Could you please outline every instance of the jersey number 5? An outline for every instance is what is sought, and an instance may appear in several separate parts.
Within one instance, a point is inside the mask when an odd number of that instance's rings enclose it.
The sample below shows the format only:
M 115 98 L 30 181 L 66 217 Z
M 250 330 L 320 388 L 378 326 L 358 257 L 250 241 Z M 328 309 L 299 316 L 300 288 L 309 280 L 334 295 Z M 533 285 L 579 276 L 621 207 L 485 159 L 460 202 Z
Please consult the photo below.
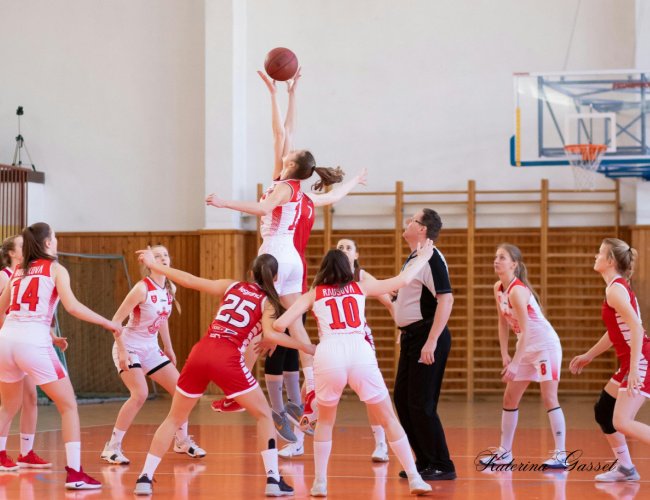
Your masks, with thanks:
M 13 282 L 13 299 L 9 311 L 16 311 L 20 310 L 20 304 L 29 304 L 29 311 L 36 311 L 38 303 L 38 297 L 39 277 L 32 277 L 30 281 L 26 287 L 20 300 L 17 298 L 20 291 L 20 285 L 22 282 L 21 278 Z
M 345 322 L 342 321 L 337 301 L 333 298 L 326 301 L 325 303 L 330 309 L 333 322 L 329 325 L 331 329 L 335 330 L 346 329 L 346 323 L 348 327 L 356 328 L 360 326 L 361 323 L 358 306 L 356 299 L 348 296 L 342 299 L 341 303 L 345 319 Z
M 256 304 L 250 301 L 243 299 L 235 294 L 229 294 L 226 298 L 215 319 L 231 324 L 233 326 L 240 328 L 247 326 L 251 319 L 250 313 L 256 308 Z

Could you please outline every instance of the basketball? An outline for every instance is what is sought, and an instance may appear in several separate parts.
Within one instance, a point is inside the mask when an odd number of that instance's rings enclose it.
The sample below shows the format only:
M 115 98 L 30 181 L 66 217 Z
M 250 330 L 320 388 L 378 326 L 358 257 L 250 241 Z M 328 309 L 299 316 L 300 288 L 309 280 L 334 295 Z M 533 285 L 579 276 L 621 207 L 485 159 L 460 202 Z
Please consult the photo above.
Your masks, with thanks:
M 285 81 L 290 79 L 295 75 L 298 68 L 298 61 L 296 56 L 290 49 L 279 47 L 271 50 L 267 55 L 264 64 L 265 71 L 273 80 L 280 81 Z

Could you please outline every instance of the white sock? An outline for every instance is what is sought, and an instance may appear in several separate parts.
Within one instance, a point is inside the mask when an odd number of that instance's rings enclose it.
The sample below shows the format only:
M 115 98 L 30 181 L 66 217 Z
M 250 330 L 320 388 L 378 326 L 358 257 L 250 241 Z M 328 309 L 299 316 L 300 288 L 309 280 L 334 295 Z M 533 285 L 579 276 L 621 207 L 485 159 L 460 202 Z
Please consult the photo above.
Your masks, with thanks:
M 114 427 L 112 432 L 111 437 L 109 444 L 110 448 L 117 445 L 121 445 L 124 436 L 126 432 L 126 431 L 121 430 L 116 427 Z
M 313 367 L 303 367 L 303 372 L 305 381 L 306 389 L 306 393 L 313 391 L 315 387 L 314 382 L 314 376 Z
M 280 478 L 278 462 L 278 451 L 276 448 L 272 448 L 262 451 L 261 453 L 267 477 L 272 477 L 278 482 Z
M 75 471 L 79 471 L 81 466 L 80 462 L 81 442 L 65 442 L 66 458 L 67 466 Z
M 149 453 L 148 452 L 145 462 L 141 475 L 146 474 L 149 479 L 153 478 L 154 473 L 161 461 L 161 457 L 158 457 Z
M 566 435 L 566 427 L 565 418 L 561 407 L 557 407 L 547 411 L 549 419 L 555 442 L 555 449 L 561 451 L 566 451 L 565 439 Z
M 383 427 L 380 425 L 371 425 L 371 427 L 375 441 L 375 444 L 378 445 L 382 443 L 385 443 L 385 433 Z
M 0 451 L 2 451 L 6 450 L 7 436 L 3 436 L 5 437 L 0 437 Z
M 187 421 L 181 425 L 178 429 L 175 434 L 176 439 L 180 442 L 184 442 L 188 435 L 188 423 Z
M 418 475 L 417 468 L 414 460 L 409 442 L 406 435 L 394 442 L 389 442 L 390 447 L 397 457 L 409 479 Z
M 507 451 L 511 451 L 512 449 L 515 431 L 517 426 L 518 418 L 518 409 L 510 410 L 503 409 L 502 413 L 501 434 L 501 440 L 500 447 Z
M 296 447 L 300 447 L 303 446 L 304 442 L 304 438 L 305 434 L 304 433 L 298 426 L 293 426 L 293 431 L 297 439 L 296 443 L 295 444 Z
M 267 390 L 272 409 L 278 414 L 284 411 L 284 404 L 282 388 L 283 388 L 283 375 L 265 375 Z
M 627 444 L 616 448 L 612 448 L 616 458 L 620 464 L 624 467 L 628 469 L 634 466 L 633 465 Z
M 332 446 L 332 440 L 323 442 L 314 441 L 313 445 L 314 453 L 315 475 L 315 479 L 327 480 L 327 471 L 329 458 Z
M 33 434 L 26 434 L 20 433 L 20 452 L 22 456 L 27 455 L 33 448 L 34 441 L 35 435 Z

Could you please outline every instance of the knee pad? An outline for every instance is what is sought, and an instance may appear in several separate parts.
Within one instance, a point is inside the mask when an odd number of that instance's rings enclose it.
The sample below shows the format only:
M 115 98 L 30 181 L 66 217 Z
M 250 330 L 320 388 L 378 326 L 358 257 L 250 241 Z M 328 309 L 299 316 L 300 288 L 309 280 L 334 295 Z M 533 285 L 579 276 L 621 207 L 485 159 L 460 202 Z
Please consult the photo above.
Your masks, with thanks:
M 603 390 L 599 399 L 594 406 L 595 419 L 605 434 L 612 434 L 617 432 L 613 424 L 613 416 L 616 399 Z

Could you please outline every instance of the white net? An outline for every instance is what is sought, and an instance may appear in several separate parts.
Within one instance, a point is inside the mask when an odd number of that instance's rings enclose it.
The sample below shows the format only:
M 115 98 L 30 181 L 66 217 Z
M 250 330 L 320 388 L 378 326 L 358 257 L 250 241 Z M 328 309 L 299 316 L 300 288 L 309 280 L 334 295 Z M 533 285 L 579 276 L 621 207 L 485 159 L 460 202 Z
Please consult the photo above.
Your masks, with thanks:
M 604 144 L 574 144 L 572 145 L 566 145 L 564 148 L 567 159 L 573 168 L 574 180 L 576 189 L 582 191 L 594 190 L 596 183 L 598 169 L 603 155 L 607 148 Z

